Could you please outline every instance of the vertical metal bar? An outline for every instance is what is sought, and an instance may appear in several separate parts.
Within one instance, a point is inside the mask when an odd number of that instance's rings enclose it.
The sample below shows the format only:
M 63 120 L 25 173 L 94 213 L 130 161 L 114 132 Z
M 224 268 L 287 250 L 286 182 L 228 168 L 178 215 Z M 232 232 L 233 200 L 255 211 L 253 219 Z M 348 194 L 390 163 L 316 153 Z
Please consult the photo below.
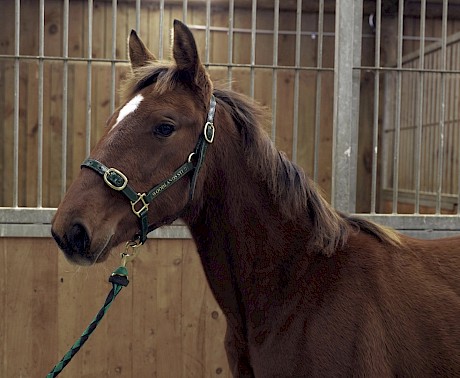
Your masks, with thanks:
M 20 51 L 20 0 L 15 0 L 15 45 L 14 49 L 15 53 L 14 66 L 14 100 L 13 113 L 14 111 L 13 120 L 13 200 L 12 207 L 18 207 L 18 202 L 19 164 L 19 75 L 20 63 L 19 59 Z
M 39 5 L 39 49 L 38 53 L 39 57 L 38 78 L 38 136 L 37 147 L 38 151 L 37 160 L 37 167 L 38 171 L 37 178 L 37 207 L 41 209 L 43 200 L 43 122 L 44 78 L 44 17 L 44 0 L 40 0 Z
M 188 2 L 187 0 L 183 0 L 183 22 L 186 23 L 187 23 L 187 14 Z
M 392 205 L 392 213 L 396 215 L 398 207 L 399 183 L 399 167 L 400 149 L 401 103 L 402 81 L 402 73 L 399 69 L 396 74 L 397 75 L 396 90 L 396 98 L 395 121 L 394 141 L 393 170 L 393 182 Z M 403 43 L 404 11 L 404 0 L 399 0 L 398 19 L 398 34 L 397 57 L 397 68 L 402 69 L 402 53 Z
M 18 189 L 19 183 L 19 61 L 20 47 L 21 17 L 21 0 L 16 0 L 14 8 L 14 71 L 13 116 L 13 203 L 13 207 L 18 207 L 19 187 Z
M 457 176 L 457 215 L 460 215 L 460 150 L 459 146 L 460 140 L 460 123 L 459 119 L 460 114 L 458 106 L 452 106 L 453 114 L 454 125 L 455 134 L 456 138 L 454 143 L 457 148 L 454 149 L 453 154 L 454 159 L 456 159 L 456 171 L 453 170 L 453 177 Z M 456 103 L 458 98 L 460 97 L 460 75 L 454 73 L 453 77 L 455 77 L 454 84 L 454 90 L 453 103 Z M 454 62 L 460 62 L 460 49 L 457 44 L 455 47 L 455 54 L 452 60 Z M 451 69 L 455 69 L 454 64 L 451 64 Z
M 233 66 L 232 68 L 233 62 L 233 44 L 234 22 L 234 0 L 230 0 L 229 3 L 228 29 L 228 64 L 227 75 L 228 85 L 231 90 L 232 86 L 232 78 L 233 72 L 232 73 Z M 278 1 L 280 0 L 276 0 L 274 1 Z
M 117 31 L 117 0 L 112 0 L 112 40 L 111 63 L 111 77 L 110 100 L 110 111 L 111 115 L 114 112 L 115 108 L 116 82 L 116 72 L 115 61 L 117 57 L 116 55 L 117 39 L 116 41 Z
M 350 212 L 356 212 L 356 193 L 358 161 L 358 150 L 360 102 L 361 70 L 354 67 L 360 67 L 361 65 L 362 34 L 363 12 L 363 0 L 354 1 L 353 45 L 353 53 L 352 60 L 353 64 L 352 71 L 352 103 L 351 116 L 350 145 L 350 161 L 349 182 L 350 180 L 349 204 Z
M 371 188 L 371 213 L 375 213 L 376 208 L 377 186 L 377 173 L 378 151 L 379 121 L 379 102 L 380 80 L 380 71 L 377 69 L 380 68 L 380 59 L 381 37 L 381 0 L 377 0 L 376 8 L 375 27 L 376 25 L 375 36 L 375 42 L 374 65 L 377 68 L 374 73 L 374 100 L 373 123 L 372 167 Z
M 251 25 L 251 42 L 250 73 L 250 95 L 253 99 L 254 97 L 255 74 L 255 69 L 256 49 L 255 51 L 256 45 L 256 37 L 257 15 L 257 0 L 252 0 L 252 4 Z
M 314 142 L 313 175 L 314 182 L 318 182 L 319 170 L 319 149 L 320 145 L 321 113 L 322 79 L 322 74 L 321 70 L 322 68 L 323 50 L 324 6 L 324 0 L 320 0 L 319 5 L 318 23 L 317 40 L 317 66 L 318 70 L 316 76 L 316 85 L 315 108 L 315 129 Z
M 160 0 L 160 8 L 159 27 L 159 58 L 160 60 L 163 59 L 163 40 L 164 36 L 163 32 L 164 28 L 164 0 Z
M 356 190 L 356 182 L 355 178 L 356 170 L 356 140 L 352 140 L 356 133 L 353 129 L 357 126 L 353 121 L 353 54 L 355 46 L 354 26 L 355 22 L 361 23 L 362 0 L 343 0 L 336 3 L 334 79 L 334 108 L 333 131 L 333 156 L 332 179 L 332 205 L 338 210 L 346 212 L 355 212 Z M 360 40 L 361 36 L 355 36 Z
M 141 10 L 141 0 L 136 0 L 136 32 L 137 30 L 140 34 L 140 28 L 141 20 L 140 22 Z
M 88 35 L 87 44 L 88 42 L 87 51 L 87 81 L 86 104 L 86 156 L 89 156 L 90 151 L 91 147 L 91 108 L 92 86 L 92 41 L 93 25 L 92 27 L 93 19 L 93 0 L 88 0 Z
M 437 189 L 436 206 L 436 214 L 440 214 L 441 210 L 443 175 L 444 156 L 445 140 L 445 120 L 446 82 L 445 73 L 441 72 L 441 85 L 440 92 L 441 90 L 440 103 L 439 126 L 439 150 L 438 154 L 439 158 L 438 163 Z M 441 71 L 446 70 L 446 58 L 447 26 L 447 22 L 448 0 L 443 0 L 442 25 L 441 59 Z
M 419 77 L 418 104 L 417 123 L 415 146 L 414 166 L 415 172 L 415 214 L 419 214 L 420 208 L 420 194 L 421 172 L 421 149 L 423 125 L 423 111 L 424 89 L 424 58 L 425 51 L 424 47 L 425 43 L 426 5 L 426 0 L 422 0 L 421 3 L 420 41 L 419 54 L 419 70 L 420 68 Z
M 68 124 L 67 119 L 68 115 L 68 46 L 69 38 L 68 40 L 69 30 L 69 0 L 64 0 L 63 9 L 63 38 L 62 42 L 63 44 L 63 78 L 62 89 L 63 93 L 62 100 L 62 131 L 61 170 L 61 200 L 64 196 L 66 191 L 67 181 L 67 146 Z
M 292 160 L 294 163 L 297 162 L 297 153 L 298 131 L 298 124 L 299 102 L 299 90 L 300 72 L 299 70 L 301 53 L 300 55 L 301 43 L 301 32 L 302 10 L 302 0 L 297 0 L 296 15 L 296 40 L 295 51 L 294 86 L 294 99 L 293 110 L 294 114 L 293 119 L 293 129 L 292 152 Z
M 278 54 L 279 32 L 279 0 L 275 0 L 274 9 L 274 14 L 273 37 L 273 63 L 272 74 L 272 100 L 271 104 L 272 112 L 271 138 L 274 143 L 276 143 L 277 106 L 277 93 L 278 71 Z
M 206 0 L 206 22 L 205 43 L 205 66 L 209 65 L 210 59 L 210 35 L 211 15 L 211 11 L 210 0 Z

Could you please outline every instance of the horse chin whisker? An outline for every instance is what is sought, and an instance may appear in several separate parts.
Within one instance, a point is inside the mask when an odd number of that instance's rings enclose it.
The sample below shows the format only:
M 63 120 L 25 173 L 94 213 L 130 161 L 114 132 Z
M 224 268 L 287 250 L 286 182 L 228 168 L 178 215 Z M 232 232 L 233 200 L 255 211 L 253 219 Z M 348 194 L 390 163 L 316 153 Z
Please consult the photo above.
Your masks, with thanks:
M 92 263 L 89 265 L 94 265 L 98 262 L 100 258 L 108 253 L 110 253 L 111 252 L 107 250 L 107 248 L 111 240 L 114 235 L 114 233 L 113 233 L 109 235 L 102 244 L 102 246 L 96 254 L 96 256 Z

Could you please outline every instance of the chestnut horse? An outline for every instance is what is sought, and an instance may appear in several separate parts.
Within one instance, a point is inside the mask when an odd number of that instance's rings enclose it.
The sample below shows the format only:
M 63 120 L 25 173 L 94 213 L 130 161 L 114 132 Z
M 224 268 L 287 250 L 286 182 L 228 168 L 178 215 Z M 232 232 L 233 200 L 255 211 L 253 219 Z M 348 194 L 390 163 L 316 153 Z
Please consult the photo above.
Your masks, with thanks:
M 114 247 L 129 239 L 143 244 L 148 231 L 182 218 L 193 236 L 209 285 L 227 320 L 225 347 L 232 372 L 235 377 L 325 376 L 401 377 L 460 376 L 460 237 L 431 241 L 414 239 L 357 217 L 338 213 L 325 201 L 302 170 L 276 149 L 264 131 L 265 113 L 248 98 L 226 89 L 215 89 L 200 61 L 193 35 L 184 24 L 175 20 L 171 62 L 158 62 L 133 31 L 129 39 L 129 53 L 132 71 L 124 89 L 126 100 L 107 121 L 106 132 L 83 165 L 80 174 L 70 187 L 52 222 L 53 236 L 70 261 L 84 265 L 103 261 Z

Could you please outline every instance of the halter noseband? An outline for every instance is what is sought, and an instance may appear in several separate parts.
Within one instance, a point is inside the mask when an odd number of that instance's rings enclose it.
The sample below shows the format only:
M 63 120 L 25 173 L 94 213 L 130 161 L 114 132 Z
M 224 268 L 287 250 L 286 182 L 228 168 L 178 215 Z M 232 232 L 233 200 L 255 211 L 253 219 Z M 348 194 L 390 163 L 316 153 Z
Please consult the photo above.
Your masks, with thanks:
M 154 187 L 146 193 L 137 193 L 128 183 L 128 178 L 120 171 L 114 168 L 109 168 L 97 160 L 90 158 L 86 159 L 81 165 L 81 168 L 90 168 L 103 177 L 104 182 L 111 188 L 124 194 L 130 201 L 133 213 L 139 218 L 140 224 L 140 232 L 136 236 L 134 240 L 135 244 L 144 244 L 147 238 L 147 234 L 155 228 L 148 225 L 148 210 L 150 202 L 179 180 L 187 175 L 189 172 L 194 171 L 190 185 L 190 189 L 189 200 L 192 200 L 199 171 L 204 160 L 207 148 L 209 144 L 213 143 L 215 131 L 213 123 L 216 105 L 215 95 L 211 95 L 210 106 L 207 116 L 207 121 L 204 126 L 203 132 L 200 136 L 194 150 L 189 156 L 186 162 L 175 171 L 171 176 Z

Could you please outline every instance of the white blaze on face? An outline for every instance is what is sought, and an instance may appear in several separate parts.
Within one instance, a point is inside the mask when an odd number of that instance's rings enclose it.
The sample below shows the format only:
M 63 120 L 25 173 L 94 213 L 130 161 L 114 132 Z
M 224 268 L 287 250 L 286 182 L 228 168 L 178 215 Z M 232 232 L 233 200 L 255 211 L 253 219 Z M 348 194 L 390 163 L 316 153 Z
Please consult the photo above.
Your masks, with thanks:
M 137 109 L 144 98 L 141 94 L 139 94 L 134 97 L 120 110 L 119 114 L 115 123 L 112 127 L 111 130 L 112 130 L 128 115 L 132 113 Z

